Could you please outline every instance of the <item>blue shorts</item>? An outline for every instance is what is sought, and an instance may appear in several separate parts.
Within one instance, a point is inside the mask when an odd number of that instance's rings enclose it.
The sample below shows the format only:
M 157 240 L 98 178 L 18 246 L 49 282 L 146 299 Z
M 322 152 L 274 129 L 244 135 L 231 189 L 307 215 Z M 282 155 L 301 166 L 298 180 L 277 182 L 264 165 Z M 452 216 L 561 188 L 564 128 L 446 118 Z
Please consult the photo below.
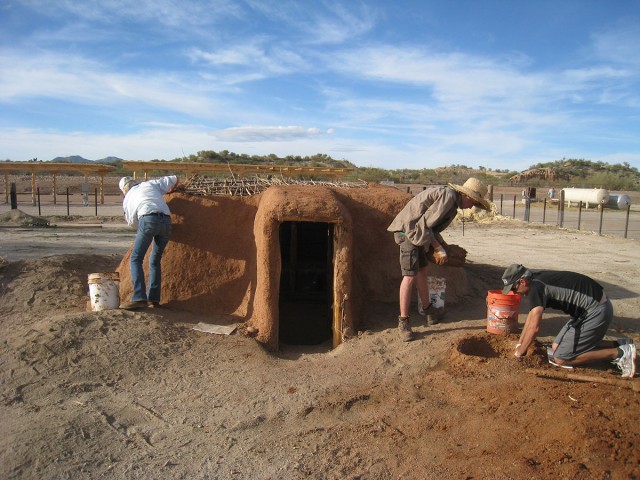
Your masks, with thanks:
M 394 232 L 394 239 L 400 248 L 400 264 L 403 277 L 404 276 L 415 276 L 421 268 L 427 266 L 427 259 L 425 249 L 421 246 L 416 246 L 411 243 L 403 232 Z
M 577 320 L 572 318 L 560 331 L 553 342 L 559 344 L 554 354 L 555 357 L 563 360 L 571 360 L 582 354 L 595 349 L 600 341 L 604 338 L 613 318 L 613 306 L 608 298 L 606 302 L 587 312 L 584 316 Z

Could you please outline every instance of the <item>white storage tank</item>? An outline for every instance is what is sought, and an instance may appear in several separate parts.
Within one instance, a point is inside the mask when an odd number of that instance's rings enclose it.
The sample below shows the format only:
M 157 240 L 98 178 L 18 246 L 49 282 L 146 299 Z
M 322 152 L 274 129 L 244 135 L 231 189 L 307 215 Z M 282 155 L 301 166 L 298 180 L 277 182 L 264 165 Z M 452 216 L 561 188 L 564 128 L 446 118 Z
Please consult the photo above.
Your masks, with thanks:
M 621 209 L 626 209 L 631 203 L 631 197 L 626 194 L 619 194 L 610 194 L 607 206 L 610 208 Z
M 605 189 L 597 189 L 573 188 L 563 188 L 565 200 L 568 204 L 570 206 L 579 202 L 583 202 L 587 208 L 594 206 L 599 206 L 606 205 L 609 200 L 609 192 Z

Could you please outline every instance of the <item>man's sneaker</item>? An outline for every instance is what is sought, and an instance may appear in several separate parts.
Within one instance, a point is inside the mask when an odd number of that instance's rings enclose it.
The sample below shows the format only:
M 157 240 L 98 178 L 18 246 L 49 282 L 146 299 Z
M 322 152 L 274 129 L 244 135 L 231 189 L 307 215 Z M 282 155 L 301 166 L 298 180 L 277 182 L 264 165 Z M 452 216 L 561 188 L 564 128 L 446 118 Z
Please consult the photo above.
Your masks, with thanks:
M 404 342 L 412 341 L 415 337 L 410 325 L 409 317 L 405 317 L 399 316 L 398 319 L 399 323 L 398 324 L 398 328 L 401 339 Z
M 148 303 L 148 307 L 151 308 L 163 308 L 163 306 L 159 303 L 161 302 L 153 301 L 154 302 L 150 301 Z
M 136 310 L 144 308 L 146 308 L 148 305 L 147 301 L 129 301 L 131 302 L 126 302 L 120 305 L 120 309 L 131 310 Z
M 623 356 L 611 362 L 616 365 L 621 371 L 621 377 L 626 378 L 633 378 L 635 374 L 636 364 L 635 366 L 636 356 L 636 346 L 633 344 L 624 344 L 619 347 L 623 352 Z

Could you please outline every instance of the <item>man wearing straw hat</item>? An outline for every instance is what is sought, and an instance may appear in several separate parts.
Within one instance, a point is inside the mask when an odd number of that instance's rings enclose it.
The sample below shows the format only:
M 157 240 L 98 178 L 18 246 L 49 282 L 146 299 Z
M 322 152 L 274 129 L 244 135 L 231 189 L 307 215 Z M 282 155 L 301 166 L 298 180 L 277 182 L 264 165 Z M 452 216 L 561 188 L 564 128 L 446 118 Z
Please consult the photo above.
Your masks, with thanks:
M 119 187 L 125 196 L 123 202 L 124 216 L 129 226 L 137 226 L 137 232 L 130 259 L 130 265 L 133 288 L 131 301 L 121 304 L 120 309 L 135 310 L 149 306 L 154 307 L 160 307 L 161 289 L 161 258 L 164 250 L 170 239 L 172 225 L 169 208 L 163 197 L 164 194 L 173 192 L 178 184 L 178 176 L 172 175 L 137 183 L 132 177 L 122 177 L 119 183 Z M 153 246 L 149 261 L 149 285 L 146 289 L 143 267 L 143 260 L 153 241 Z
M 435 186 L 427 188 L 411 199 L 395 218 L 387 230 L 394 233 L 394 239 L 400 250 L 400 264 L 403 277 L 400 287 L 399 298 L 400 310 L 398 327 L 402 341 L 409 341 L 414 339 L 409 317 L 413 288 L 416 286 L 423 305 L 430 305 L 427 279 L 427 261 L 426 250 L 433 248 L 434 261 L 441 265 L 446 264 L 448 259 L 445 244 L 440 234 L 456 217 L 458 209 L 466 209 L 475 206 L 489 210 L 491 205 L 484 198 L 488 188 L 475 178 L 469 178 L 462 186 L 450 184 L 446 186 Z
M 504 285 L 503 293 L 507 294 L 511 291 L 527 296 L 529 311 L 518 343 L 515 348 L 515 357 L 524 357 L 538 334 L 544 310 L 548 308 L 559 310 L 570 315 L 570 319 L 559 332 L 548 351 L 549 363 L 567 368 L 602 361 L 610 361 L 620 369 L 623 377 L 633 378 L 635 373 L 636 347 L 628 338 L 615 341 L 603 341 L 604 337 L 613 319 L 613 306 L 599 283 L 587 276 L 570 271 L 531 270 L 519 264 L 512 264 L 505 271 L 502 277 Z

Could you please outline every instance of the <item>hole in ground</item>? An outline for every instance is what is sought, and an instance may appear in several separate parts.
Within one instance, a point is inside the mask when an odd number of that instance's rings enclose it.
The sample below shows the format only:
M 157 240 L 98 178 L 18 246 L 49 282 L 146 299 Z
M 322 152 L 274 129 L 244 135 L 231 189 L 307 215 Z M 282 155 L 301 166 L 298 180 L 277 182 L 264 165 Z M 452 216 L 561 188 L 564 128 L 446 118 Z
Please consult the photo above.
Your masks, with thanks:
M 463 354 L 466 355 L 484 358 L 497 358 L 501 356 L 499 352 L 490 343 L 487 338 L 479 337 L 470 337 L 462 340 L 458 346 L 458 351 Z

